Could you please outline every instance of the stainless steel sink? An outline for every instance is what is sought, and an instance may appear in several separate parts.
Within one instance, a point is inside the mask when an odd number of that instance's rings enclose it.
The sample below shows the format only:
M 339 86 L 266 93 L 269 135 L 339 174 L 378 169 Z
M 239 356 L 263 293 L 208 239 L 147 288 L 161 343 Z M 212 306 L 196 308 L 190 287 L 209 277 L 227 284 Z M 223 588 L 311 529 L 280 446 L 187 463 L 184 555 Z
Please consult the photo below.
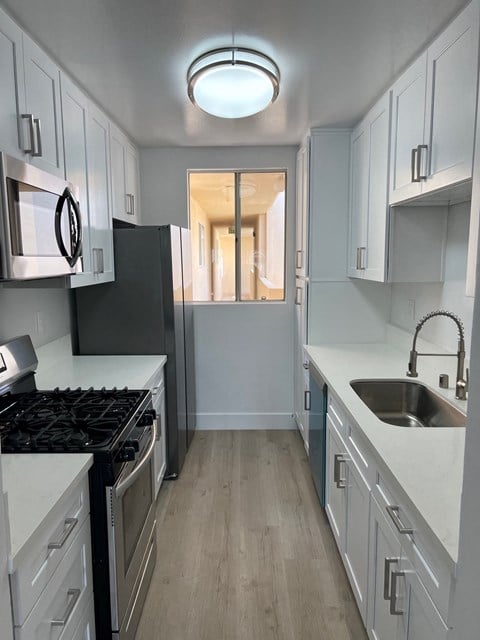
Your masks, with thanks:
M 386 423 L 397 426 L 406 427 L 436 428 L 443 427 L 465 427 L 466 417 L 463 413 L 441 397 L 422 384 L 414 381 L 381 379 L 352 380 L 351 387 L 371 411 L 381 420 Z

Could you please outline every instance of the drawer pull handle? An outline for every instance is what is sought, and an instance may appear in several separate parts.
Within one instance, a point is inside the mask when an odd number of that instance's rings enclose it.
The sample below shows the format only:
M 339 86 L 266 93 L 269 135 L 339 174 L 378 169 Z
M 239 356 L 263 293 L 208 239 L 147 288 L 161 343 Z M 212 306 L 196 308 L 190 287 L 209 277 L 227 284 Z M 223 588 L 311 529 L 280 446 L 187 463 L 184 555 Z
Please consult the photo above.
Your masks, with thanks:
M 73 530 L 78 523 L 78 518 L 66 518 L 64 522 L 65 524 L 64 530 L 60 540 L 56 542 L 52 542 L 48 543 L 48 549 L 58 549 L 62 548 L 67 540 L 71 534 Z
M 404 571 L 393 571 L 392 574 L 391 586 L 390 605 L 390 614 L 398 616 L 399 615 L 403 615 L 404 611 L 397 608 L 397 579 L 406 575 Z
M 391 599 L 390 576 L 390 569 L 391 565 L 399 563 L 399 558 L 392 557 L 390 558 L 385 558 L 384 565 L 384 593 L 383 595 L 385 600 L 387 601 Z
M 337 488 L 342 489 L 346 488 L 346 478 L 341 476 L 341 469 L 340 467 L 341 463 L 347 463 L 348 459 L 347 455 L 342 453 L 343 454 L 334 454 L 334 482 Z
M 399 506 L 390 506 L 390 505 L 386 507 L 387 512 L 391 518 L 400 534 L 413 534 L 413 529 L 404 525 L 401 520 L 399 514 L 400 509 Z
M 65 627 L 80 597 L 81 593 L 81 589 L 69 589 L 67 592 L 67 597 L 71 598 L 68 604 L 64 614 L 63 618 L 59 619 L 54 619 L 50 622 L 52 626 L 56 626 Z

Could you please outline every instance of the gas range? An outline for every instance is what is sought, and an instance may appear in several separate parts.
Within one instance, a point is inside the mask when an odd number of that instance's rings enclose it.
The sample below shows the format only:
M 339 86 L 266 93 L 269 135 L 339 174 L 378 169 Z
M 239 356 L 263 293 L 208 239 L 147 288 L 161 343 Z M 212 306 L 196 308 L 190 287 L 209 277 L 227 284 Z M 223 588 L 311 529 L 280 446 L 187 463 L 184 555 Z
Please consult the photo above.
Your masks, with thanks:
M 143 412 L 148 405 L 148 392 L 143 390 L 116 389 L 61 389 L 57 388 L 52 391 L 33 391 L 22 393 L 14 393 L 10 392 L 0 396 L 0 434 L 1 450 L 5 453 L 77 452 L 93 453 L 96 461 L 111 462 L 117 458 L 130 437 L 133 419 L 138 412 Z
M 149 391 L 124 389 L 70 389 L 45 391 L 36 389 L 34 375 L 38 363 L 30 338 L 22 336 L 0 346 L 0 441 L 2 454 L 15 453 L 92 453 L 94 462 L 89 472 L 91 529 L 96 633 L 97 640 L 133 640 L 156 559 L 155 483 L 153 453 L 157 436 L 156 416 Z

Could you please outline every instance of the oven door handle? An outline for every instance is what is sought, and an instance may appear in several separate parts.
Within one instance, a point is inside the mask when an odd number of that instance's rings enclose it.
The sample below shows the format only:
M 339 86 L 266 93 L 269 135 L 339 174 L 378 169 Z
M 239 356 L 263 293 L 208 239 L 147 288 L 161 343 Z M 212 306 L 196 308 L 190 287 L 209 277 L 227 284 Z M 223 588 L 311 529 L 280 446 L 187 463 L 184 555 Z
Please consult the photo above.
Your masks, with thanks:
M 149 461 L 152 456 L 156 442 L 157 434 L 157 419 L 154 419 L 152 427 L 152 432 L 151 441 L 144 455 L 132 472 L 114 488 L 115 496 L 116 499 L 120 499 L 134 482 L 143 470 L 143 469 Z

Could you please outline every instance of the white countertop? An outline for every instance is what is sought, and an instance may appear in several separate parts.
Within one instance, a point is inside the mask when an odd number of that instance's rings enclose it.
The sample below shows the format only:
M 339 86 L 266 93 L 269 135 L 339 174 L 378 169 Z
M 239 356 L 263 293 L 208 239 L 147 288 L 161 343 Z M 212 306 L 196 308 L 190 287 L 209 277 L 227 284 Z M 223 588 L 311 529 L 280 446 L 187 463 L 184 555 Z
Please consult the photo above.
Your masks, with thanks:
M 10 541 L 9 570 L 14 571 L 19 557 L 31 538 L 69 487 L 77 483 L 87 472 L 93 462 L 93 454 L 1 454 L 1 467 L 3 482 L 3 488 L 7 495 Z
M 350 386 L 350 381 L 359 378 L 405 378 L 409 352 L 383 343 L 379 344 L 353 344 L 314 346 L 306 346 L 305 350 L 311 361 L 343 404 L 370 444 L 379 463 L 387 467 L 397 483 L 404 499 L 416 517 L 420 518 L 440 543 L 440 551 L 446 552 L 446 561 L 456 563 L 458 555 L 460 509 L 463 475 L 465 428 L 420 429 L 395 427 L 379 420 L 367 407 Z M 454 400 L 454 376 L 450 375 L 450 389 L 444 391 L 438 388 L 438 373 L 450 373 L 455 367 L 455 359 L 447 357 L 418 357 L 419 377 L 415 380 L 422 382 L 466 412 L 466 403 Z
M 35 378 L 37 389 L 51 389 L 57 387 L 110 388 L 115 386 L 121 388 L 127 386 L 132 389 L 141 389 L 146 387 L 148 382 L 158 369 L 164 366 L 167 360 L 166 355 L 144 355 L 138 356 L 130 355 L 108 356 L 103 355 L 93 356 L 72 356 L 68 336 L 36 350 L 39 363 Z

